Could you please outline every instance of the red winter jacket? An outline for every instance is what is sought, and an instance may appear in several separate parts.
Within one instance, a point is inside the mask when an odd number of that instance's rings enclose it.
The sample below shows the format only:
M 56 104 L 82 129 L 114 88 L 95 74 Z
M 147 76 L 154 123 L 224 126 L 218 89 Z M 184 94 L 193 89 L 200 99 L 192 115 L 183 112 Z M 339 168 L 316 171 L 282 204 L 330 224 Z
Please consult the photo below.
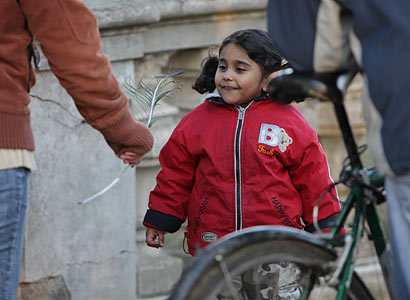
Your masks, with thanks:
M 157 177 L 157 185 L 150 195 L 149 208 L 144 219 L 144 226 L 158 228 L 168 232 L 176 232 L 188 216 L 188 243 L 189 251 L 192 255 L 198 246 L 203 246 L 231 232 L 244 228 L 259 225 L 282 225 L 298 228 L 311 227 L 313 221 L 312 212 L 315 205 L 322 192 L 332 183 L 326 158 L 315 132 L 294 106 L 276 103 L 268 99 L 255 100 L 245 108 L 225 104 L 221 98 L 212 98 L 200 105 L 183 118 L 162 150 L 159 157 L 162 168 Z M 335 188 L 320 201 L 318 222 L 323 227 L 339 213 L 340 209 Z

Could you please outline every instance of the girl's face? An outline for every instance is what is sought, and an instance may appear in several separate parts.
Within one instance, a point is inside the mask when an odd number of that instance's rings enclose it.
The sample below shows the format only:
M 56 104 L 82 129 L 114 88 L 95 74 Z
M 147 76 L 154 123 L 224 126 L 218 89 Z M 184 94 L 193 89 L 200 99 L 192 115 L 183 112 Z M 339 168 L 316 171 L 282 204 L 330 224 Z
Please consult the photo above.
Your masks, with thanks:
M 245 104 L 262 94 L 262 91 L 267 91 L 267 78 L 262 76 L 262 70 L 261 66 L 251 59 L 243 49 L 235 44 L 231 43 L 222 49 L 219 58 L 218 68 L 215 75 L 215 85 L 220 95 L 227 104 L 240 105 Z

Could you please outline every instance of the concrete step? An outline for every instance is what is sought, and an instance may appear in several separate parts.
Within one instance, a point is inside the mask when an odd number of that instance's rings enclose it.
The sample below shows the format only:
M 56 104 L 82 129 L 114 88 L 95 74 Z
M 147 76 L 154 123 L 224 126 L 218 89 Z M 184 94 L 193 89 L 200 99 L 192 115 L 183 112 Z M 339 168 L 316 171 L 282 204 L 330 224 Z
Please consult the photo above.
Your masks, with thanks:
M 165 299 L 165 296 L 157 296 L 160 295 L 167 295 L 180 276 L 183 268 L 183 263 L 182 259 L 169 255 L 162 249 L 143 249 L 140 254 L 143 258 L 137 266 L 137 294 L 140 299 L 161 300 Z

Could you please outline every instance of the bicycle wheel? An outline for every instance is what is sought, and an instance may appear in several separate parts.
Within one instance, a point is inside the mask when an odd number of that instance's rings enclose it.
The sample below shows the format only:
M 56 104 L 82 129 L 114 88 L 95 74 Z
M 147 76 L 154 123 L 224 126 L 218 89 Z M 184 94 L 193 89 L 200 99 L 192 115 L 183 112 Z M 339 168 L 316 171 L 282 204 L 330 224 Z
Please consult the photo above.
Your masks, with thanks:
M 263 299 L 300 299 L 304 293 L 310 294 L 309 299 L 334 299 L 337 291 L 326 286 L 324 278 L 330 273 L 329 263 L 334 261 L 337 255 L 322 242 L 310 234 L 291 228 L 275 226 L 258 226 L 228 235 L 199 253 L 183 274 L 181 278 L 170 294 L 169 300 L 242 299 L 256 300 Z M 348 294 L 348 299 L 357 300 L 373 299 L 372 295 L 356 273 L 354 272 Z M 261 274 L 265 276 L 263 280 L 259 281 Z M 285 274 L 284 280 L 277 276 Z M 291 272 L 285 270 L 292 265 Z M 271 279 L 272 283 L 267 282 L 266 278 Z

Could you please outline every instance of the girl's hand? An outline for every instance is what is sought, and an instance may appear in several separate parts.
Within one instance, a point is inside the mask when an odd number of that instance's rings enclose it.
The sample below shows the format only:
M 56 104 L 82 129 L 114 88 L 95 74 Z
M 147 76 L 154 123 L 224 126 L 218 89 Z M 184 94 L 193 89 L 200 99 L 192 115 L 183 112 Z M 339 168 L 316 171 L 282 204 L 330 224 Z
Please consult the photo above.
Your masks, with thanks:
M 146 229 L 146 244 L 151 247 L 158 248 L 163 247 L 164 245 L 164 231 L 158 229 L 152 228 L 150 228 L 150 227 Z
M 141 162 L 143 156 L 139 154 L 132 152 L 125 152 L 118 157 L 122 160 L 123 160 L 124 164 L 130 164 L 132 168 L 133 167 L 140 163 L 140 160 Z

